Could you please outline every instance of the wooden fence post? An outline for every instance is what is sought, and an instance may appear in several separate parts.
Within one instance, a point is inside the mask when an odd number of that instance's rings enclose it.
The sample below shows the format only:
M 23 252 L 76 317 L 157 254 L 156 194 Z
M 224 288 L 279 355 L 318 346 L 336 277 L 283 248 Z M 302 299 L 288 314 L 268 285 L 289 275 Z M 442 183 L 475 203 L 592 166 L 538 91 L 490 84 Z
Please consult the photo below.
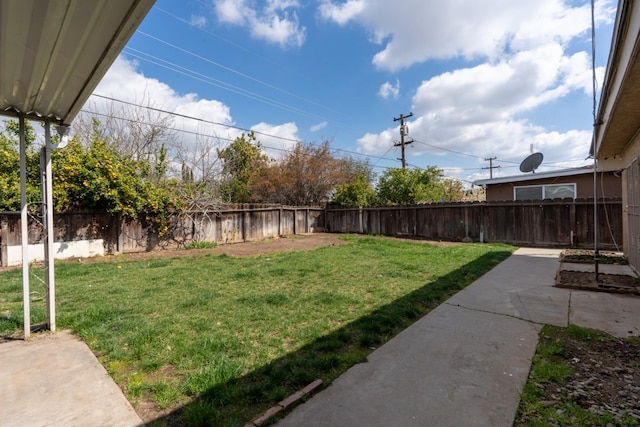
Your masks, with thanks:
M 117 253 L 123 253 L 124 248 L 123 227 L 122 215 L 121 214 L 117 214 L 116 225 L 117 233 L 116 237 L 117 241 L 116 248 Z
M 2 215 L 0 218 L 0 266 L 4 267 L 8 266 L 8 219 L 6 215 Z
M 480 226 L 479 239 L 480 243 L 484 243 L 485 241 L 485 235 L 484 237 L 485 229 L 484 206 L 484 204 L 480 204 Z
M 576 220 L 576 208 L 575 199 L 572 204 L 571 202 L 570 209 L 570 245 L 572 248 L 576 246 L 574 229 L 575 231 L 577 227 Z
M 241 232 L 242 240 L 244 243 L 246 240 L 246 211 L 244 205 L 242 208 L 241 228 Z

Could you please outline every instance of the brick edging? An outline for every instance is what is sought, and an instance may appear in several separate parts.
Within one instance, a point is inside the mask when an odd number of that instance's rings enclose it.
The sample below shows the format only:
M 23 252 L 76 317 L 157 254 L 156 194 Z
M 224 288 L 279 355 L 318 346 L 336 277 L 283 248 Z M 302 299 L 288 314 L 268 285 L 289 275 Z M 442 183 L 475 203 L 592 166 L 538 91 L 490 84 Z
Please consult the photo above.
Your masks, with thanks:
M 310 393 L 323 384 L 322 379 L 317 379 L 302 389 L 292 394 L 278 403 L 278 404 L 270 408 L 261 415 L 244 426 L 247 427 L 259 427 L 279 412 L 297 403 L 301 398 Z

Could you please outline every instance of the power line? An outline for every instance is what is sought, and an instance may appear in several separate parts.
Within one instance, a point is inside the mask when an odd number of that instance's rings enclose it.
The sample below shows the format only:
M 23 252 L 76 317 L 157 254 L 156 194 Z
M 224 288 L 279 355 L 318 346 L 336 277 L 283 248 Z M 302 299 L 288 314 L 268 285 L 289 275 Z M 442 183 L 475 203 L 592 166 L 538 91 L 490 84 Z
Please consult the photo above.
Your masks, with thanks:
M 335 111 L 323 105 L 288 91 L 239 71 L 193 52 L 140 30 L 136 30 L 136 33 L 140 34 L 160 43 L 215 66 L 223 69 L 227 71 L 276 91 L 298 99 L 305 102 L 325 109 L 329 111 Z
M 252 56 L 273 66 L 288 72 L 295 74 L 314 85 L 321 84 L 316 80 L 310 79 L 308 74 L 301 73 L 288 67 L 285 67 L 283 63 L 274 60 L 268 57 L 258 54 L 242 45 L 232 41 L 200 26 L 194 24 L 188 20 L 155 5 L 152 9 L 156 9 L 195 29 L 211 36 Z M 311 103 L 331 112 L 338 114 L 342 114 L 342 113 L 328 106 L 306 99 L 307 102 Z M 202 0 L 195 0 L 209 9 L 211 5 Z M 306 98 L 302 97 L 300 98 L 304 100 Z
M 327 120 L 326 118 L 315 114 L 281 102 L 217 79 L 213 78 L 190 69 L 133 48 L 128 47 L 123 50 L 129 56 L 145 61 L 158 66 L 186 76 L 198 81 L 209 84 L 269 105 L 316 120 Z
M 244 132 L 252 132 L 257 135 L 295 143 L 301 143 L 302 141 L 298 139 L 285 137 L 266 133 L 229 124 L 222 123 L 204 119 L 149 106 L 143 105 L 128 101 L 122 100 L 107 96 L 93 93 L 92 96 L 132 106 L 187 119 L 211 125 L 234 129 Z M 355 155 L 375 159 L 382 160 L 395 161 L 385 157 L 366 154 L 344 149 L 336 148 L 331 148 L 331 151 Z M 112 116 L 103 113 L 91 112 L 85 110 L 85 112 L 127 121 L 134 121 L 134 120 Z M 202 136 L 207 136 L 232 141 L 231 139 L 218 137 L 217 135 L 211 135 L 199 134 Z M 284 151 L 288 150 L 265 146 L 265 148 L 270 148 Z M 172 128 L 168 128 L 177 131 L 183 130 Z M 191 131 L 183 131 L 189 133 Z M 315 145 L 310 143 L 311 146 Z
M 266 58 L 256 54 L 243 46 L 232 41 L 217 34 L 213 32 L 197 26 L 193 24 L 187 20 L 164 9 L 154 4 L 153 9 L 157 10 L 185 24 L 195 28 L 220 40 L 230 45 L 246 52 L 257 57 L 258 58 L 270 62 L 274 63 L 267 58 Z M 199 2 L 203 4 L 210 8 L 210 6 L 201 1 Z
M 457 151 L 445 148 L 431 144 L 426 143 L 422 141 L 416 140 L 412 140 L 417 143 L 444 151 L 463 156 L 468 157 L 470 157 L 484 160 L 484 157 L 471 154 Z

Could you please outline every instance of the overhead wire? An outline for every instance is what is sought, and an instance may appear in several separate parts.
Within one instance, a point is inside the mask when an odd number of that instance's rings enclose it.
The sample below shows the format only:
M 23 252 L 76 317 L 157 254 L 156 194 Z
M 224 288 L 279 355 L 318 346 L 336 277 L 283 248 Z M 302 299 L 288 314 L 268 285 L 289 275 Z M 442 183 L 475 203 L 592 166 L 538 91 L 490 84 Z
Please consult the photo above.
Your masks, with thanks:
M 142 51 L 128 47 L 125 52 L 132 56 L 195 79 L 250 98 L 281 109 L 315 119 L 326 120 L 326 118 L 295 107 L 217 79 L 205 75 Z M 136 30 L 137 33 L 184 53 L 264 86 L 313 105 L 323 108 L 330 111 L 335 111 L 323 105 L 288 91 L 217 62 L 157 37 L 141 30 Z M 415 142 L 444 151 L 463 156 L 484 159 L 482 156 L 465 153 L 441 147 L 420 141 Z M 247 52 L 252 52 L 239 45 L 201 28 L 196 27 L 206 33 Z M 157 8 L 162 12 L 184 23 L 192 26 L 194 25 L 165 9 Z M 380 159 L 390 160 L 384 157 L 391 150 L 387 151 Z M 359 155 L 364 154 L 343 150 L 349 153 Z M 507 160 L 499 160 L 508 163 L 518 164 Z M 377 156 L 366 155 L 370 157 L 379 157 Z M 272 137 L 274 135 L 265 135 Z
M 152 9 L 157 10 L 187 25 L 191 26 L 224 42 L 232 46 L 242 50 L 263 60 L 269 61 L 269 59 L 256 54 L 252 51 L 239 44 L 232 41 L 218 34 L 195 25 L 191 22 L 167 10 L 156 5 L 154 5 Z M 211 6 L 201 2 L 200 2 L 208 7 Z
M 157 42 L 165 45 L 205 62 L 223 69 L 227 71 L 276 91 L 313 105 L 335 112 L 335 111 L 321 104 L 276 86 L 225 65 L 193 52 L 145 32 L 141 30 L 136 30 L 136 33 L 143 35 Z
M 261 60 L 270 64 L 275 67 L 291 72 L 292 70 L 288 69 L 280 62 L 275 61 L 270 58 L 260 55 L 249 49 L 216 33 L 206 29 L 201 26 L 196 25 L 190 21 L 160 7 L 154 5 L 153 9 L 156 9 L 177 20 L 195 29 L 218 39 L 227 44 L 245 52 Z M 342 114 L 341 112 L 335 110 L 330 107 L 302 97 L 300 97 L 301 99 L 335 113 Z M 207 7 L 212 6 L 201 0 L 196 0 L 196 1 Z M 303 74 L 301 77 L 309 81 L 308 76 Z M 312 84 L 319 84 L 315 81 L 311 81 Z M 283 90 L 286 94 L 289 91 Z M 300 95 L 293 94 L 293 96 L 298 96 Z
M 142 108 L 161 113 L 170 115 L 211 125 L 234 129 L 244 132 L 252 132 L 257 135 L 290 142 L 298 143 L 302 142 L 301 140 L 262 132 L 238 126 L 200 118 L 170 111 L 155 107 L 143 105 L 128 101 L 118 99 L 104 95 L 94 93 L 90 96 L 121 103 L 139 108 Z M 394 159 L 390 159 L 383 156 L 379 156 L 338 148 L 329 148 L 335 152 L 340 152 L 374 159 L 394 161 Z M 227 138 L 221 138 L 215 135 L 200 135 L 203 136 L 208 136 L 228 140 L 232 140 Z M 98 114 L 104 116 L 108 116 L 103 113 L 84 111 L 94 114 Z M 113 117 L 117 119 L 133 121 L 125 118 Z M 275 147 L 268 147 L 263 144 L 266 148 L 278 149 Z M 172 130 L 180 131 L 182 130 L 173 128 Z
M 239 87 L 215 78 L 202 74 L 190 69 L 133 48 L 127 47 L 122 51 L 130 56 L 153 64 L 186 76 L 191 78 L 226 90 L 284 110 L 317 120 L 327 120 L 326 118 L 289 105 L 273 99 Z
M 463 156 L 476 158 L 480 159 L 484 159 L 484 157 L 462 152 L 457 151 L 449 149 L 431 144 L 421 141 L 417 140 L 416 141 L 414 137 L 414 142 L 423 145 L 438 149 L 444 151 Z
M 210 84 L 240 95 L 245 96 L 274 107 L 310 118 L 322 120 L 328 120 L 321 116 L 287 104 L 200 73 L 131 47 L 126 47 L 127 54 L 194 79 Z M 136 33 L 186 54 L 273 90 L 329 111 L 335 112 L 335 110 L 316 102 L 259 79 L 167 41 L 141 30 L 137 30 Z M 155 9 L 181 22 L 220 40 L 227 44 L 266 61 L 273 62 L 269 59 L 261 56 L 243 46 L 195 24 L 161 7 L 154 6 Z M 449 149 L 420 141 L 416 141 L 417 143 L 457 155 L 485 160 L 485 157 Z M 385 157 L 390 150 L 380 157 L 346 150 L 341 150 L 347 153 L 387 160 L 392 160 Z M 518 161 L 496 159 L 501 162 L 519 165 Z M 211 6 L 203 1 L 197 0 L 209 8 Z M 264 134 L 266 136 L 277 138 L 277 136 Z M 514 167 L 507 166 L 503 169 L 509 169 Z M 224 125 L 228 127 L 234 126 Z
M 414 139 L 414 142 L 430 147 L 461 156 L 475 158 L 483 160 L 485 159 L 484 156 L 480 156 L 472 154 L 454 150 L 431 144 L 427 143 L 423 141 L 417 140 Z M 515 164 L 519 164 L 518 162 L 501 159 L 497 157 L 496 161 Z M 508 168 L 510 167 L 505 167 Z
M 232 142 L 236 139 L 233 138 L 228 138 L 215 134 L 211 134 L 172 127 L 171 126 L 159 125 L 156 123 L 145 122 L 141 120 L 115 116 L 111 114 L 102 113 L 82 108 L 80 112 L 97 116 L 113 118 L 113 119 L 153 126 L 172 131 L 194 135 L 200 137 L 210 138 L 223 141 Z M 394 159 L 349 151 L 336 148 L 330 148 L 330 151 L 348 152 L 362 157 L 371 158 L 377 158 L 376 163 L 372 164 L 370 168 L 377 169 L 381 169 L 385 170 L 391 168 L 390 166 L 377 165 L 380 160 L 397 161 Z M 266 149 L 288 153 L 294 153 L 293 149 L 282 148 L 274 146 L 261 142 L 261 146 Z M 273 136 L 274 138 L 278 138 L 277 136 Z

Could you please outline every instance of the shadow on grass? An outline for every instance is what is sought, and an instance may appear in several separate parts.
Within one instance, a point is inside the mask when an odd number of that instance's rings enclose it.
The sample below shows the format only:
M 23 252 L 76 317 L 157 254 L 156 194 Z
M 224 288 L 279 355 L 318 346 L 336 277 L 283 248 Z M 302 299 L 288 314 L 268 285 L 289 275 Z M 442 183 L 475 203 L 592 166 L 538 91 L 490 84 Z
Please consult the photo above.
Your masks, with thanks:
M 165 416 L 149 422 L 147 426 L 243 426 L 291 394 L 303 388 L 316 379 L 322 379 L 325 387 L 333 380 L 352 366 L 366 360 L 367 355 L 436 307 L 448 298 L 471 283 L 512 254 L 506 250 L 486 254 L 456 270 L 429 283 L 422 287 L 331 333 L 316 340 L 293 352 L 243 376 L 211 388 L 198 396 L 191 402 Z M 280 417 L 287 414 L 282 411 Z

